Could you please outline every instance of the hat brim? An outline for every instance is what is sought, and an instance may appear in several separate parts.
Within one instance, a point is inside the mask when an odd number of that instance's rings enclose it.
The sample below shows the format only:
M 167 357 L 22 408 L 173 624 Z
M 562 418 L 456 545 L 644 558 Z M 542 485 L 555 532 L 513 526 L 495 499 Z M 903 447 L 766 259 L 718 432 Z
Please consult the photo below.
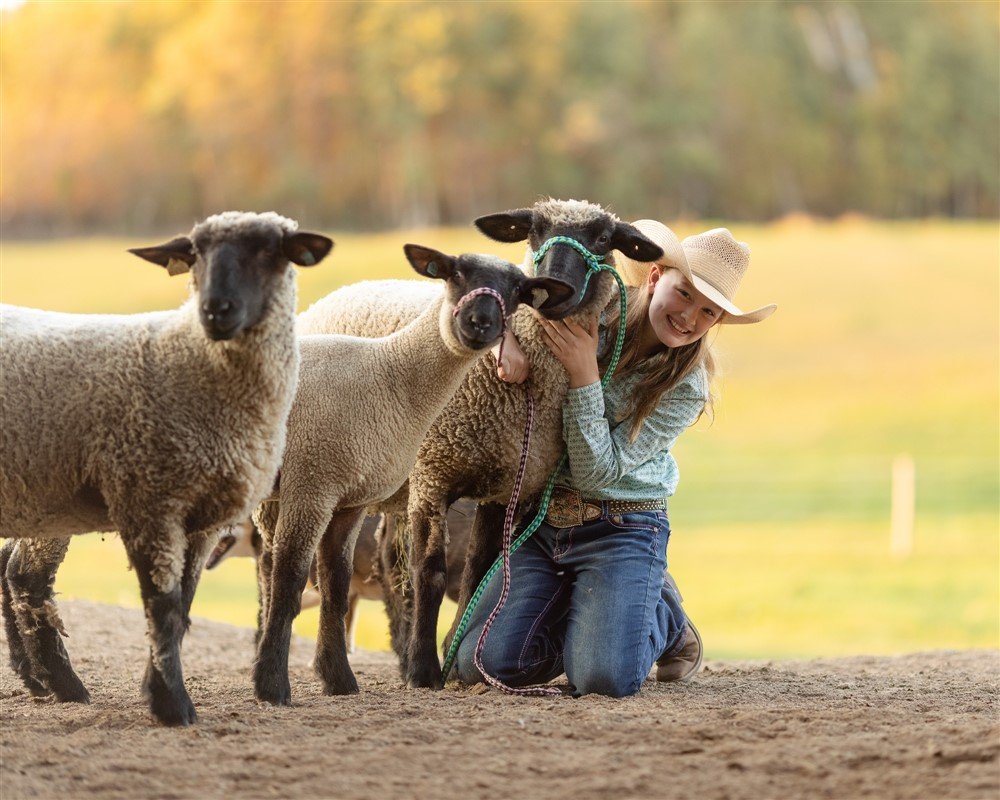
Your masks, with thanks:
M 744 312 L 727 299 L 722 293 L 695 273 L 692 277 L 692 282 L 696 289 L 708 299 L 722 308 L 727 313 L 719 320 L 719 324 L 753 324 L 761 321 L 772 315 L 777 308 L 777 304 L 770 304 L 751 311 Z

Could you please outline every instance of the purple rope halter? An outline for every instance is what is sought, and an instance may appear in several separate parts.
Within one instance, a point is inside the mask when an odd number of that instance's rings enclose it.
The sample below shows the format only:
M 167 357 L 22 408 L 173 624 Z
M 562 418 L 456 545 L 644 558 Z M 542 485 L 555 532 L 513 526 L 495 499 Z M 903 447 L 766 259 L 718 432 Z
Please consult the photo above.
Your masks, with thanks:
M 462 296 L 456 304 L 453 310 L 453 317 L 457 317 L 463 305 L 478 296 L 487 295 L 492 297 L 496 300 L 500 307 L 502 319 L 501 322 L 501 334 L 499 355 L 497 360 L 499 365 L 502 358 L 503 352 L 503 342 L 506 331 L 508 316 L 505 303 L 501 294 L 493 288 L 487 287 L 479 287 Z

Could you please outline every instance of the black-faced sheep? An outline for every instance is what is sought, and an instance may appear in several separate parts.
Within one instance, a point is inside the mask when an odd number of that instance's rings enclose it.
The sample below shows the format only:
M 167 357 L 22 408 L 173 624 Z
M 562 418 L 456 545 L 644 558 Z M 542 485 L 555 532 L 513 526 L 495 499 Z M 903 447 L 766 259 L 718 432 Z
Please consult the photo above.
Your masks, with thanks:
M 86 701 L 89 695 L 72 668 L 59 637 L 60 624 L 52 595 L 52 582 L 72 534 L 117 530 L 140 583 L 151 653 L 142 687 L 155 718 L 167 724 L 189 724 L 197 716 L 183 683 L 179 648 L 203 560 L 219 529 L 244 519 L 272 488 L 285 440 L 285 425 L 296 385 L 299 358 L 294 326 L 296 296 L 293 263 L 309 267 L 324 259 L 334 243 L 325 236 L 297 231 L 297 223 L 273 213 L 228 212 L 203 220 L 186 236 L 131 252 L 174 273 L 191 271 L 194 295 L 177 310 L 123 316 L 62 314 L 7 306 L 2 308 L 0 498 L 3 510 L 0 535 L 11 538 L 0 553 L 4 613 L 13 665 L 33 693 L 51 692 L 61 701 Z

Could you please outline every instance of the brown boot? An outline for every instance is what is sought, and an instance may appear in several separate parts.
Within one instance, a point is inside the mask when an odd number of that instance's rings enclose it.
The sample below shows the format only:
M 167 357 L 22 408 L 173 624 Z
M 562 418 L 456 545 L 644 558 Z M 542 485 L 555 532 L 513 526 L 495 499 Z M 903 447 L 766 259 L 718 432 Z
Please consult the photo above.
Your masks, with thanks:
M 702 639 L 699 632 L 692 622 L 688 618 L 684 642 L 680 649 L 668 655 L 661 656 L 656 663 L 656 680 L 664 682 L 685 681 L 692 680 L 702 666 L 704 653 Z M 684 602 L 676 584 L 669 572 L 664 572 L 664 582 L 668 588 L 677 598 L 678 602 Z
M 688 620 L 684 644 L 679 651 L 675 651 L 672 655 L 664 656 L 657 660 L 656 667 L 656 680 L 663 682 L 686 681 L 692 680 L 703 665 L 703 644 L 700 634 L 695 626 Z

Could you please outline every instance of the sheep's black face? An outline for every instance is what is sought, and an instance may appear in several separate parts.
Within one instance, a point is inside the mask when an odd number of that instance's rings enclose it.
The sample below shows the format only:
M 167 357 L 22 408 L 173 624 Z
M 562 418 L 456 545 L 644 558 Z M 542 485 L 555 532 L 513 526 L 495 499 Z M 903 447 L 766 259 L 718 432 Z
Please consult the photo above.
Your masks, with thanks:
M 403 248 L 418 274 L 446 280 L 447 307 L 459 309 L 452 319 L 452 332 L 461 346 L 470 350 L 483 350 L 497 343 L 502 335 L 504 323 L 504 310 L 509 317 L 523 301 L 538 307 L 551 296 L 565 290 L 559 282 L 529 277 L 513 264 L 491 255 L 465 254 L 455 257 L 421 246 L 409 244 Z M 492 294 L 469 295 L 482 288 L 492 289 L 503 299 L 504 309 Z
M 229 231 L 210 230 L 202 234 L 196 229 L 192 238 L 198 258 L 193 270 L 198 293 L 200 318 L 207 335 L 214 340 L 233 339 L 243 331 L 251 329 L 263 318 L 280 281 L 284 279 L 290 260 L 307 267 L 317 263 L 330 251 L 333 241 L 315 234 L 289 233 L 274 225 L 241 226 Z
M 502 335 L 504 319 L 500 306 L 495 297 L 488 294 L 481 294 L 462 302 L 463 297 L 478 288 L 488 288 L 497 292 L 503 299 L 507 314 L 511 314 L 519 304 L 524 275 L 512 263 L 491 256 L 466 254 L 458 257 L 455 272 L 447 282 L 448 304 L 453 306 L 461 302 L 453 327 L 456 337 L 464 347 L 474 350 L 485 349 L 495 344 Z
M 281 231 L 274 229 L 263 229 L 250 233 L 220 237 L 217 231 L 200 237 L 197 232 L 193 238 L 195 250 L 199 257 L 193 268 L 194 279 L 198 292 L 198 303 L 200 318 L 207 335 L 214 340 L 226 340 L 235 338 L 244 330 L 252 328 L 262 318 L 269 298 L 275 291 L 277 282 L 284 277 L 288 264 L 281 248 Z
M 662 250 L 632 226 L 619 220 L 596 205 L 578 201 L 549 201 L 538 202 L 534 207 L 481 217 L 474 222 L 484 234 L 499 241 L 513 242 L 527 240 L 533 252 L 538 252 L 545 242 L 556 236 L 565 236 L 574 239 L 596 256 L 606 256 L 613 250 L 620 250 L 641 261 L 652 261 L 662 256 Z M 566 244 L 556 244 L 549 249 L 535 268 L 536 276 L 559 282 L 565 288 L 551 297 L 538 309 L 548 319 L 560 319 L 569 315 L 578 307 L 589 303 L 599 288 L 596 276 L 587 277 L 589 269 L 586 260 L 578 250 Z
M 199 317 L 207 336 L 214 340 L 231 340 L 258 324 L 266 313 L 290 262 L 305 266 L 315 265 L 325 257 L 334 244 L 331 240 L 318 234 L 289 231 L 283 219 L 273 214 L 258 215 L 232 212 L 211 217 L 196 226 L 189 237 L 180 237 L 160 246 L 130 250 L 135 254 L 166 267 L 173 274 L 190 270 L 197 293 Z M 275 221 L 282 219 L 286 226 Z

